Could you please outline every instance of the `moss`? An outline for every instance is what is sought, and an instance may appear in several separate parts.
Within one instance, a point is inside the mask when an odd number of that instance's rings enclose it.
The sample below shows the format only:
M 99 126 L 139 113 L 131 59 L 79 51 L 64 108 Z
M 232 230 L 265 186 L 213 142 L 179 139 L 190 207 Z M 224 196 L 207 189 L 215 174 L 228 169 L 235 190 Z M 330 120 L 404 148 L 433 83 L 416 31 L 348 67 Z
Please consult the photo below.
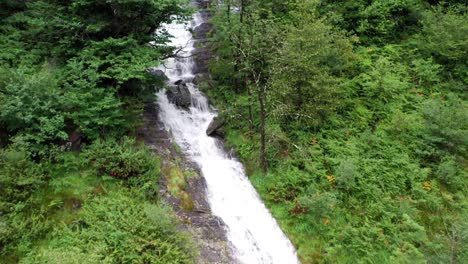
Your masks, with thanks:
M 182 155 L 183 153 L 183 152 L 179 145 L 175 143 L 172 143 L 172 146 L 173 148 L 177 153 Z
M 178 166 L 172 166 L 169 170 L 168 189 L 171 194 L 176 197 L 179 197 L 182 190 L 184 190 L 186 186 L 185 176 L 182 171 Z
M 189 170 L 185 172 L 177 165 L 173 165 L 163 170 L 167 176 L 167 187 L 170 194 L 179 200 L 183 209 L 189 211 L 193 210 L 194 206 L 193 198 L 191 196 L 186 190 L 187 184 L 187 178 L 193 177 L 196 172 Z
M 198 172 L 197 172 L 194 170 L 186 170 L 184 173 L 187 179 L 188 178 L 195 178 L 199 176 Z

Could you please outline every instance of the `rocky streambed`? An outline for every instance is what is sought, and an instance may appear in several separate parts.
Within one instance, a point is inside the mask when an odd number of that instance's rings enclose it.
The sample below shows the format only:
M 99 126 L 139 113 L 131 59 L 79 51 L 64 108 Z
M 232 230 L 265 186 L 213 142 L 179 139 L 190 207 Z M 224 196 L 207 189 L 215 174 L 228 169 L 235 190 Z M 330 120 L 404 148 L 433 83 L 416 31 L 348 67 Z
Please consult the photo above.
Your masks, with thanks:
M 210 264 L 233 263 L 231 246 L 227 240 L 225 224 L 220 218 L 212 214 L 207 198 L 207 188 L 205 179 L 201 176 L 200 171 L 196 164 L 190 161 L 173 140 L 172 136 L 164 127 L 160 120 L 159 107 L 157 103 L 149 103 L 145 106 L 144 115 L 144 122 L 138 132 L 139 136 L 151 150 L 156 155 L 161 158 L 160 196 L 172 207 L 183 224 L 182 229 L 191 235 L 199 247 L 199 255 L 196 263 Z M 196 37 L 196 48 L 193 54 L 195 61 L 195 71 L 198 76 L 206 76 L 208 72 L 207 63 L 209 59 L 207 33 L 212 27 L 205 22 L 193 30 Z M 168 83 L 167 98 L 179 107 L 187 109 L 191 105 L 190 93 L 184 80 L 180 80 L 173 83 Z M 201 9 L 199 13 L 203 16 L 203 21 L 208 21 L 209 13 L 207 9 L 209 1 L 199 0 L 198 4 Z M 160 76 L 163 80 L 169 81 L 161 70 L 152 70 L 153 74 Z

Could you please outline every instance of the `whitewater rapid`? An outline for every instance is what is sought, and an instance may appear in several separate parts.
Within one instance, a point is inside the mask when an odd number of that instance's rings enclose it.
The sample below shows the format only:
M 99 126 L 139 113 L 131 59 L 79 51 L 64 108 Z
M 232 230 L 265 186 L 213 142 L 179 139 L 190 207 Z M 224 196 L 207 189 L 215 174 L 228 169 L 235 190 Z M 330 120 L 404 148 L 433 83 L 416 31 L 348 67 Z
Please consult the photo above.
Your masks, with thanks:
M 227 226 L 227 236 L 233 247 L 234 256 L 239 263 L 252 264 L 294 264 L 299 263 L 295 249 L 262 202 L 247 177 L 241 163 L 227 154 L 218 140 L 206 135 L 206 129 L 217 113 L 215 109 L 209 105 L 208 99 L 199 91 L 197 86 L 191 82 L 195 76 L 192 72 L 194 61 L 190 56 L 194 51 L 194 41 L 188 27 L 194 28 L 204 22 L 200 13 L 196 13 L 189 25 L 175 23 L 164 26 L 172 36 L 172 45 L 183 48 L 178 54 L 178 58 L 168 58 L 159 69 L 163 70 L 169 79 L 168 84 L 172 85 L 179 80 L 184 80 L 191 94 L 192 104 L 188 111 L 181 109 L 169 102 L 164 89 L 158 92 L 158 100 L 160 119 L 167 130 L 171 132 L 175 141 L 182 149 L 186 155 L 198 165 L 207 184 L 207 190 L 208 200 L 213 214 L 221 218 Z

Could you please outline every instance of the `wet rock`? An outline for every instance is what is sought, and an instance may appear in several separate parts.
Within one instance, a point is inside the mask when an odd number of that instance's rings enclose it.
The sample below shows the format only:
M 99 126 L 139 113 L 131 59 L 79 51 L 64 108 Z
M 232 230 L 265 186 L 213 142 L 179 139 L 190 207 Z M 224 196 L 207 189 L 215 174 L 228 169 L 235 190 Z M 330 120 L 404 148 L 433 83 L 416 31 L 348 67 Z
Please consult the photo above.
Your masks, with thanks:
M 195 65 L 193 66 L 193 70 L 192 70 L 194 74 L 208 74 L 209 72 L 209 62 L 212 56 L 212 54 L 209 46 L 208 44 L 204 46 L 196 49 L 196 53 L 195 51 L 194 56 Z
M 225 122 L 224 118 L 218 116 L 214 118 L 213 118 L 212 122 L 209 125 L 206 131 L 206 134 L 209 136 L 216 136 L 214 135 L 222 136 L 224 135 L 224 131 L 221 128 L 224 126 Z
M 148 68 L 149 73 L 150 73 L 161 78 L 164 81 L 170 80 L 169 79 L 164 72 L 165 71 L 163 71 L 159 69 L 154 68 L 150 68 L 149 70 Z
M 207 23 L 203 23 L 195 28 L 194 27 L 193 34 L 193 38 L 196 39 L 203 39 L 207 38 L 208 33 L 212 30 L 213 26 L 211 24 Z
M 205 9 L 201 9 L 199 12 L 200 16 L 202 21 L 209 21 L 212 16 L 209 10 Z M 208 2 L 210 1 L 206 1 L 204 2 Z
M 196 1 L 198 2 L 200 8 L 205 9 L 207 9 L 209 6 L 211 2 L 211 0 L 200 0 Z
M 195 207 L 191 210 L 184 210 L 181 201 L 172 196 L 168 188 L 169 180 L 163 173 L 159 179 L 160 193 L 162 199 L 173 208 L 178 217 L 182 219 L 182 226 L 178 226 L 181 230 L 189 232 L 200 250 L 195 263 L 201 264 L 216 263 L 237 263 L 234 257 L 233 247 L 227 238 L 227 228 L 220 218 L 212 214 L 207 197 L 206 182 L 200 173 L 198 166 L 187 158 L 182 152 L 178 151 L 174 144 L 170 134 L 165 128 L 159 119 L 157 103 L 148 103 L 145 107 L 144 118 L 144 122 L 142 126 L 139 130 L 138 134 L 155 154 L 161 158 L 161 172 L 175 164 L 177 164 L 186 171 L 193 171 L 197 172 L 198 176 L 188 178 L 185 190 L 193 200 Z M 201 45 L 196 45 L 196 49 L 195 53 L 200 52 L 201 56 L 194 55 L 196 64 L 201 64 L 192 72 L 196 74 L 201 72 L 208 73 L 208 69 L 207 65 L 211 54 L 209 47 L 201 47 Z M 174 97 L 180 97 L 180 92 L 177 90 L 188 91 L 182 80 L 176 83 L 169 93 L 174 95 Z M 211 1 L 209 0 L 196 0 L 196 3 L 202 8 L 206 8 Z M 208 10 L 201 10 L 203 21 L 208 21 L 209 14 Z M 202 44 L 209 45 L 203 40 L 198 40 L 197 44 Z
M 177 86 L 171 89 L 167 90 L 166 94 L 168 97 L 169 101 L 177 106 L 182 108 L 187 109 L 191 106 L 191 95 L 189 90 L 186 84 L 181 80 L 180 80 L 175 83 Z
M 197 74 L 193 80 L 191 81 L 196 85 L 198 85 L 209 79 L 209 77 L 205 74 L 201 73 L 203 74 Z
M 166 203 L 172 207 L 182 223 L 178 228 L 183 231 L 189 233 L 199 248 L 199 254 L 195 263 L 201 264 L 222 263 L 237 263 L 233 257 L 232 246 L 227 237 L 225 224 L 220 218 L 212 214 L 208 201 L 206 189 L 207 188 L 205 179 L 200 175 L 199 168 L 182 153 L 175 148 L 170 134 L 160 122 L 158 105 L 153 102 L 145 105 L 144 118 L 144 122 L 137 135 L 146 142 L 145 143 L 157 156 L 161 158 L 161 171 L 165 171 L 169 167 L 178 164 L 182 168 L 184 172 L 191 171 L 196 172 L 197 176 L 192 176 L 187 179 L 187 184 L 185 190 L 193 200 L 194 204 L 193 210 L 184 210 L 180 201 L 171 195 L 171 193 L 168 189 L 169 180 L 166 175 L 162 174 L 158 181 L 160 188 L 159 195 Z
M 192 70 L 194 74 L 204 73 L 208 73 L 209 71 L 208 63 L 212 57 L 211 49 L 209 40 L 207 38 L 209 33 L 213 30 L 213 26 L 209 23 L 205 22 L 200 25 L 193 30 L 193 37 L 195 41 L 196 50 L 194 53 L 194 58 L 195 64 Z

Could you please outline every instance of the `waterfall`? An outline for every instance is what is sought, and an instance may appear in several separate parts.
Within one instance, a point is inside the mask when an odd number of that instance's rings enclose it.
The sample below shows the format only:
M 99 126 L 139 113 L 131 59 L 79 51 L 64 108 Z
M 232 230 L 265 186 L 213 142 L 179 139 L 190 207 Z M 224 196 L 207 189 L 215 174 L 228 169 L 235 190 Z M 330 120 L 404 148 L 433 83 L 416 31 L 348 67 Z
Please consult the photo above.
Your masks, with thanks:
M 178 54 L 178 58 L 168 58 L 160 69 L 164 71 L 169 79 L 168 83 L 172 84 L 179 80 L 184 80 L 191 94 L 192 103 L 189 109 L 181 109 L 170 102 L 164 90 L 158 92 L 158 100 L 160 119 L 167 130 L 171 131 L 175 141 L 182 149 L 186 155 L 198 165 L 207 184 L 207 191 L 208 199 L 212 212 L 223 220 L 227 227 L 227 236 L 233 247 L 234 256 L 240 263 L 253 264 L 271 263 L 280 264 L 292 264 L 299 263 L 294 247 L 279 227 L 277 223 L 261 200 L 245 174 L 243 166 L 239 161 L 225 153 L 219 141 L 206 135 L 206 130 L 211 121 L 217 114 L 216 110 L 210 106 L 208 100 L 191 81 L 194 77 L 192 70 L 195 61 L 189 56 L 194 50 L 194 40 L 184 24 L 173 23 L 165 27 L 172 36 L 172 45 L 183 48 Z M 190 26 L 194 28 L 204 22 L 202 16 L 196 12 Z

